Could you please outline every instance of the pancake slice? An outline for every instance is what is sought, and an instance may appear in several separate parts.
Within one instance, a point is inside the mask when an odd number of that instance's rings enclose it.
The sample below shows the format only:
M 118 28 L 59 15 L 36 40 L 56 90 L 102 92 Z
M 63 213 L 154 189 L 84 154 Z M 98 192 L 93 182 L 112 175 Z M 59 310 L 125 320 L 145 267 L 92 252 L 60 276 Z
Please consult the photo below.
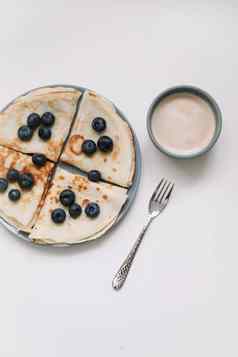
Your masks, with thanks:
M 24 100 L 24 99 L 37 95 L 41 95 L 51 93 L 63 93 L 74 92 L 76 91 L 75 88 L 66 86 L 48 86 L 44 87 L 34 89 L 23 95 L 17 98 L 16 98 L 15 102 Z
M 30 231 L 34 223 L 41 206 L 43 203 L 44 194 L 46 191 L 48 186 L 50 174 L 51 174 L 54 166 L 51 162 L 47 161 L 44 167 L 38 168 L 33 164 L 31 156 L 25 155 L 10 149 L 0 146 L 0 178 L 6 178 L 9 168 L 17 169 L 19 172 L 30 173 L 33 175 L 35 183 L 31 190 L 22 190 L 18 183 L 8 183 L 8 189 L 4 192 L 0 192 L 0 216 L 3 218 L 9 223 L 26 232 Z M 11 201 L 8 197 L 8 194 L 11 189 L 17 189 L 21 191 L 21 198 L 16 202 Z
M 135 169 L 135 152 L 132 132 L 127 122 L 120 117 L 112 103 L 102 97 L 91 91 L 86 91 L 83 96 L 77 116 L 70 135 L 61 158 L 61 160 L 77 167 L 86 172 L 93 170 L 99 170 L 104 180 L 127 188 L 131 185 Z M 91 139 L 96 143 L 101 135 L 109 136 L 113 141 L 113 151 L 108 153 L 104 153 L 98 150 L 91 156 L 87 156 L 82 152 L 81 147 L 84 140 Z M 100 134 L 93 129 L 91 125 L 94 118 L 101 117 L 106 121 L 106 130 Z
M 0 125 L 1 129 L 0 134 L 0 145 L 2 145 L 14 149 L 23 153 L 33 153 L 38 152 L 46 155 L 47 158 L 53 161 L 57 161 L 62 149 L 63 145 L 68 134 L 77 109 L 78 100 L 81 94 L 78 90 L 69 89 L 60 87 L 51 88 L 49 87 L 31 91 L 31 92 L 18 98 L 3 111 L 0 114 Z M 30 141 L 23 141 L 18 138 L 18 129 L 27 123 L 27 118 L 29 114 L 34 113 L 41 115 L 46 112 L 51 112 L 55 117 L 55 122 L 51 129 L 52 135 L 49 140 L 45 141 L 40 138 L 38 134 L 38 129 L 35 130 L 33 136 Z
M 36 243 L 47 244 L 63 243 L 70 244 L 79 242 L 85 240 L 90 240 L 95 239 L 107 231 L 112 225 L 118 216 L 123 205 L 127 198 L 127 191 L 126 189 L 101 182 L 97 183 L 91 182 L 85 177 L 81 175 L 76 175 L 61 168 L 57 168 L 54 179 L 46 197 L 45 202 L 39 215 L 35 225 L 29 237 Z M 59 200 L 60 193 L 66 189 L 70 189 L 76 194 L 76 201 L 82 208 L 82 214 L 76 219 L 70 217 L 67 207 L 64 207 Z M 85 207 L 90 202 L 96 202 L 100 208 L 100 214 L 95 218 L 89 218 L 85 213 Z M 64 222 L 59 224 L 53 222 L 51 218 L 51 212 L 57 208 L 63 208 L 66 213 L 66 218 Z

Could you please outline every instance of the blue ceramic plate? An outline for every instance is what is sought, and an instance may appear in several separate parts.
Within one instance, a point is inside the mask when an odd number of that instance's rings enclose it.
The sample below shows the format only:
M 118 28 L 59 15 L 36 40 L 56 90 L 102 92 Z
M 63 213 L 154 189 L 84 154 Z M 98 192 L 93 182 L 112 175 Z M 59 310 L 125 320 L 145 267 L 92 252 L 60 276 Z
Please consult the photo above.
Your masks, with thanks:
M 135 172 L 132 184 L 128 190 L 128 197 L 112 227 L 100 236 L 96 236 L 98 237 L 94 239 L 97 239 L 103 237 L 110 232 L 111 233 L 114 227 L 125 217 L 135 198 L 139 184 L 141 175 L 141 156 L 140 147 L 136 136 L 129 122 L 121 111 L 114 105 L 119 115 L 127 122 L 131 129 L 133 136 L 135 148 L 136 157 L 135 164 Z M 33 243 L 33 241 L 29 238 L 28 234 L 20 230 L 11 224 L 10 224 L 4 219 L 0 216 L 0 222 L 4 226 L 11 232 L 19 238 L 27 241 Z M 60 87 L 73 88 L 77 89 L 83 92 L 88 89 L 83 87 L 71 85 L 64 85 L 60 84 L 58 85 L 46 86 L 33 89 L 23 94 L 24 95 L 28 94 L 36 89 L 53 87 L 52 88 L 60 86 Z M 61 247 L 76 245 L 89 241 L 94 240 L 89 238 L 79 242 L 71 244 L 46 244 L 46 246 Z M 22 96 L 21 95 L 9 103 L 3 110 L 4 110 L 10 105 L 18 98 Z M 81 171 L 74 167 L 75 172 L 82 173 Z M 65 169 L 68 166 L 63 165 Z

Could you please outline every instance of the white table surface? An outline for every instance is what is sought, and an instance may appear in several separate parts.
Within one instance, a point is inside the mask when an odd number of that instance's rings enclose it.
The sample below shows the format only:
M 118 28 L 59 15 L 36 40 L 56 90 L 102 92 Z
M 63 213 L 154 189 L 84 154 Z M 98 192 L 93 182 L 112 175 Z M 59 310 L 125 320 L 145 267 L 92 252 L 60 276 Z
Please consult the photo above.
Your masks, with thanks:
M 238 71 L 238 0 L 182 0 L 72 1 L 50 1 L 10 0 L 1 4 L 0 41 L 1 94 L 0 103 L 1 108 L 14 97 L 31 88 L 41 85 L 63 83 L 76 84 L 94 89 L 111 99 L 126 113 L 138 136 L 143 155 L 143 174 L 136 201 L 127 217 L 107 239 L 74 249 L 57 249 L 38 248 L 18 240 L 4 229 L 0 227 L 0 357 L 63 357 L 67 356 L 162 357 L 236 357 L 238 353 L 237 337 L 238 299 L 237 279 L 238 269 L 237 201 L 238 179 Z M 152 100 L 160 91 L 177 84 L 192 84 L 207 90 L 219 103 L 224 116 L 224 125 L 222 135 L 214 150 L 207 157 L 185 162 L 170 159 L 157 152 L 148 138 L 145 119 L 146 112 Z M 163 175 L 176 181 L 176 191 L 167 210 L 152 226 L 141 248 L 124 289 L 118 293 L 111 289 L 112 277 L 137 235 L 145 218 L 148 199 L 155 185 Z

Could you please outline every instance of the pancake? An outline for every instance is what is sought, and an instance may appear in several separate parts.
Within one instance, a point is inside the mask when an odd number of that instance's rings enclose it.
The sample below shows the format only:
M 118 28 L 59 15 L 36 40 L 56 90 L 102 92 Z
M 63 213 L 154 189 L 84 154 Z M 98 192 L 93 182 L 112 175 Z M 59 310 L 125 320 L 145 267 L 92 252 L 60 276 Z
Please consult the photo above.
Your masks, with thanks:
M 123 188 L 102 182 L 97 183 L 91 182 L 84 176 L 74 174 L 61 168 L 57 168 L 55 175 L 50 188 L 46 196 L 45 202 L 33 228 L 30 237 L 34 242 L 44 244 L 51 244 L 64 243 L 69 244 L 95 239 L 107 231 L 113 224 L 117 218 L 123 205 L 127 198 L 127 190 Z M 76 201 L 82 208 L 82 214 L 76 219 L 71 218 L 66 207 L 62 205 L 59 199 L 60 193 L 66 189 L 70 189 L 76 194 Z M 97 202 L 100 208 L 100 214 L 95 218 L 90 218 L 84 213 L 85 206 L 90 202 Z M 57 208 L 64 208 L 66 213 L 66 218 L 64 222 L 59 224 L 54 223 L 51 218 L 51 212 Z
M 49 181 L 49 176 L 53 169 L 54 165 L 49 161 L 41 168 L 37 168 L 32 162 L 31 156 L 25 155 L 10 149 L 6 148 L 0 146 L 0 177 L 5 178 L 10 167 L 16 169 L 20 172 L 29 173 L 33 175 L 35 183 L 31 190 L 22 190 L 18 183 L 8 183 L 8 189 L 4 192 L 0 192 L 0 216 L 6 220 L 9 223 L 26 232 L 30 231 L 34 223 L 40 208 L 43 203 L 44 194 L 47 189 Z M 18 202 L 13 202 L 8 198 L 8 194 L 11 189 L 19 189 L 21 192 L 21 197 Z
M 132 184 L 135 168 L 135 152 L 132 132 L 127 122 L 120 117 L 112 103 L 106 99 L 91 91 L 86 91 L 83 96 L 71 133 L 60 160 L 77 167 L 86 172 L 93 170 L 99 170 L 104 180 L 124 187 L 128 187 Z M 113 141 L 113 150 L 109 153 L 104 153 L 98 150 L 90 157 L 84 154 L 81 149 L 82 144 L 85 139 L 92 139 L 96 144 L 101 134 L 109 136 Z M 107 125 L 106 129 L 102 134 L 97 133 L 91 126 L 92 120 L 97 117 L 101 117 L 105 120 Z
M 36 95 L 42 95 L 50 93 L 62 93 L 75 92 L 76 90 L 76 89 L 72 87 L 56 86 L 47 86 L 45 87 L 37 88 L 32 90 L 21 96 L 15 99 L 14 103 L 15 102 L 21 101 L 27 98 L 32 97 Z
M 14 149 L 23 153 L 41 153 L 46 155 L 48 159 L 56 162 L 62 150 L 63 145 L 68 134 L 77 109 L 78 100 L 81 94 L 79 91 L 62 87 L 50 88 L 51 87 L 34 90 L 18 98 L 3 111 L 0 114 L 0 125 L 1 129 L 0 134 L 0 145 L 2 145 Z M 20 140 L 17 133 L 19 128 L 23 125 L 26 125 L 28 115 L 32 113 L 37 113 L 41 115 L 46 112 L 51 112 L 55 117 L 55 122 L 52 128 L 52 137 L 47 141 L 42 140 L 38 134 L 38 129 L 36 129 L 33 136 L 30 141 L 24 141 Z

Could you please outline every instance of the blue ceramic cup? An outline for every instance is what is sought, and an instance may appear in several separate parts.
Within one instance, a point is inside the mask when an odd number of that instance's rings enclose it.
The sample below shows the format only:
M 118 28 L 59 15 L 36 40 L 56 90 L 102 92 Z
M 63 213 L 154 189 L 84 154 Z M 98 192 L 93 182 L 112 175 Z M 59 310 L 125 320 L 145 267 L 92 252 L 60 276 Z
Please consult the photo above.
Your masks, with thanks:
M 215 100 L 206 92 L 198 88 L 191 86 L 178 86 L 167 89 L 156 97 L 152 103 L 149 109 L 147 116 L 147 129 L 150 137 L 154 145 L 162 152 L 169 156 L 174 158 L 185 159 L 197 157 L 206 153 L 214 146 L 220 135 L 222 127 L 222 115 L 219 107 Z M 155 136 L 152 129 L 152 118 L 154 112 L 165 98 L 176 95 L 177 94 L 189 94 L 195 96 L 197 96 L 202 99 L 207 103 L 214 114 L 215 124 L 215 129 L 212 137 L 208 144 L 204 147 L 193 152 L 184 153 L 182 154 L 173 152 L 169 150 L 163 146 Z

